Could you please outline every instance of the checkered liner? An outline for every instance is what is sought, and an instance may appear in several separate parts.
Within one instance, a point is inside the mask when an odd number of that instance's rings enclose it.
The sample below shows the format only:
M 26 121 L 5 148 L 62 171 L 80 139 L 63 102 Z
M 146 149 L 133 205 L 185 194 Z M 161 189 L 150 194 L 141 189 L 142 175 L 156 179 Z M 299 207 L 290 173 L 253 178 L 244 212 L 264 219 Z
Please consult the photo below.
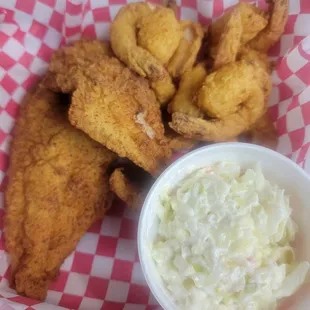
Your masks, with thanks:
M 62 44 L 71 42 L 83 36 L 90 38 L 108 39 L 109 25 L 121 6 L 131 1 L 119 0 L 0 0 L 0 181 L 0 309 L 64 309 L 60 307 L 75 309 L 103 309 L 110 310 L 123 309 L 127 310 L 158 309 L 157 305 L 145 283 L 138 260 L 136 240 L 137 214 L 129 210 L 120 202 L 116 202 L 111 213 L 101 222 L 95 223 L 82 239 L 75 252 L 68 257 L 62 267 L 58 280 L 50 286 L 46 302 L 42 303 L 18 296 L 8 288 L 8 257 L 4 250 L 3 229 L 3 190 L 7 182 L 8 148 L 10 142 L 12 129 L 19 110 L 19 105 L 26 91 L 46 71 L 51 54 Z M 291 0 L 289 21 L 280 43 L 270 51 L 270 56 L 278 62 L 278 68 L 273 75 L 274 86 L 270 100 L 270 111 L 279 133 L 279 146 L 278 151 L 288 156 L 310 172 L 310 0 Z M 222 14 L 230 6 L 239 0 L 179 0 L 181 18 L 197 20 L 205 24 Z M 257 0 L 256 4 L 264 8 L 265 0 Z

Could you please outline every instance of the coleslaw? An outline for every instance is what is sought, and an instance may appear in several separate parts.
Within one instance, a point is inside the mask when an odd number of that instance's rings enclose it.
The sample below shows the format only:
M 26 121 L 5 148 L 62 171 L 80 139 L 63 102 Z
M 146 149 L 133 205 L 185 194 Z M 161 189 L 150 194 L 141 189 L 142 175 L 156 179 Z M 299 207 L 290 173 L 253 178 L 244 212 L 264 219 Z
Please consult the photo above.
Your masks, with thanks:
M 211 167 L 197 170 L 185 178 L 178 187 L 162 197 L 162 202 L 157 211 L 159 222 L 157 237 L 152 245 L 152 256 L 166 288 L 181 309 L 243 310 L 274 309 L 279 299 L 294 294 L 304 281 L 309 268 L 309 262 L 296 262 L 293 248 L 290 245 L 294 238 L 298 228 L 291 218 L 292 209 L 290 208 L 289 199 L 284 190 L 265 179 L 259 164 L 243 172 L 238 164 L 230 162 L 220 162 Z

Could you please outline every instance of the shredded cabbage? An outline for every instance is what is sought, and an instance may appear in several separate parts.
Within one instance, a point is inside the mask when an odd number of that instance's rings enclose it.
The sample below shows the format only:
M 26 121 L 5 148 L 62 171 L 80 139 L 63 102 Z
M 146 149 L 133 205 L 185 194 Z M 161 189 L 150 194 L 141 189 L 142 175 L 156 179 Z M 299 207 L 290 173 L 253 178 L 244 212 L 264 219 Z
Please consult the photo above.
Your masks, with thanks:
M 152 246 L 152 256 L 166 287 L 180 309 L 258 310 L 275 309 L 278 299 L 294 294 L 304 281 L 309 268 L 309 262 L 296 263 L 293 249 L 289 243 L 294 240 L 297 229 L 296 224 L 292 221 L 289 200 L 282 189 L 266 180 L 258 164 L 243 172 L 238 163 L 222 162 L 211 167 L 199 169 L 187 177 L 173 190 L 164 196 L 158 212 L 159 223 L 157 237 Z

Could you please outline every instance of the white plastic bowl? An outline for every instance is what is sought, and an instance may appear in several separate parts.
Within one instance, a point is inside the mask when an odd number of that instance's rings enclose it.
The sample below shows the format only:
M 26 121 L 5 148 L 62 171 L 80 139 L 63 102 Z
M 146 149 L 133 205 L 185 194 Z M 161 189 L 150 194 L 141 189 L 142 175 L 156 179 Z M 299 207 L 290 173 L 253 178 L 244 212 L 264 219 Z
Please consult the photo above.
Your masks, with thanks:
M 154 296 L 162 307 L 166 310 L 173 310 L 177 308 L 173 300 L 166 289 L 158 273 L 154 262 L 151 256 L 150 246 L 156 235 L 158 224 L 158 219 L 155 211 L 160 203 L 160 197 L 167 189 L 172 188 L 180 182 L 184 177 L 197 168 L 209 166 L 219 161 L 233 161 L 239 163 L 244 169 L 256 162 L 260 162 L 265 177 L 276 184 L 287 191 L 285 192 L 291 196 L 291 205 L 293 209 L 293 218 L 298 225 L 299 229 L 295 243 L 296 256 L 297 260 L 306 260 L 310 262 L 310 177 L 297 165 L 293 161 L 278 153 L 263 147 L 242 143 L 223 143 L 204 147 L 187 154 L 179 159 L 166 169 L 153 185 L 148 194 L 145 201 L 141 212 L 138 229 L 138 248 L 141 265 L 145 278 Z M 302 310 L 309 309 L 310 301 L 310 283 L 305 285 L 292 297 L 288 298 L 285 302 L 285 309 L 295 309 Z M 310 281 L 309 273 L 306 282 Z

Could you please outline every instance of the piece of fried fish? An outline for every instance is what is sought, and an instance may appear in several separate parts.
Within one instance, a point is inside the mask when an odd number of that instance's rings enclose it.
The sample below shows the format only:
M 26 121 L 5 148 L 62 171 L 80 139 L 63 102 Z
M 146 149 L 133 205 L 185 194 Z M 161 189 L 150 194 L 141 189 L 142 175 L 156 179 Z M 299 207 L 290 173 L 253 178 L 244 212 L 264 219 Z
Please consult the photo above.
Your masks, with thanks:
M 61 101 L 58 95 L 40 85 L 35 90 L 29 93 L 21 109 L 21 113 L 15 128 L 11 150 L 8 187 L 5 194 L 6 206 L 5 229 L 7 249 L 11 258 L 11 286 L 15 288 L 18 293 L 34 299 L 45 300 L 49 283 L 57 276 L 60 267 L 66 257 L 73 251 L 81 237 L 95 221 L 103 217 L 110 205 L 113 196 L 110 191 L 107 170 L 116 155 L 98 143 L 90 139 L 87 135 L 71 126 L 67 119 L 67 105 Z
M 156 175 L 164 168 L 167 161 L 171 155 L 171 151 L 166 141 L 164 134 L 164 127 L 161 118 L 161 112 L 153 91 L 150 89 L 146 79 L 138 76 L 119 62 L 116 58 L 107 57 L 99 62 L 88 67 L 87 71 L 78 81 L 76 90 L 73 92 L 71 105 L 69 111 L 69 119 L 72 125 L 88 134 L 92 138 L 105 146 L 122 157 L 126 157 L 151 174 Z

